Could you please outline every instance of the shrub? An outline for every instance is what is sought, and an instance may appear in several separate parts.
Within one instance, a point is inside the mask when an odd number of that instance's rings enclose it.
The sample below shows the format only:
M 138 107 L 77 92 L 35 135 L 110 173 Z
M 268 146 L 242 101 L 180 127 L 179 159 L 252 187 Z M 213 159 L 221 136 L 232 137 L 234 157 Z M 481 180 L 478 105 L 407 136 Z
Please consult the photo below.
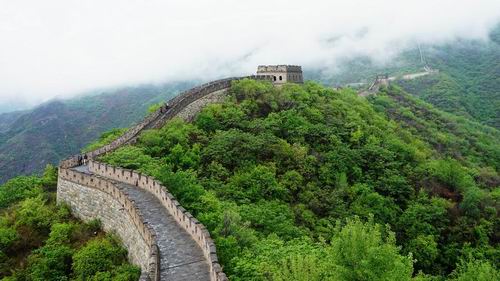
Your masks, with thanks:
M 0 208 L 5 208 L 18 201 L 27 198 L 36 196 L 42 193 L 41 184 L 41 180 L 36 177 L 31 177 L 22 176 L 11 179 L 4 184 L 0 186 Z
M 32 198 L 25 199 L 20 205 L 20 207 L 17 213 L 17 218 L 16 225 L 24 225 L 35 229 L 43 232 L 47 232 L 57 216 L 54 214 L 53 210 L 46 205 L 46 201 L 40 194 L 39 196 Z
M 49 244 L 37 250 L 28 258 L 29 264 L 27 271 L 29 272 L 29 278 L 34 281 L 48 281 L 52 280 L 57 281 L 69 280 L 68 277 L 71 271 L 71 263 L 73 251 L 69 246 L 58 244 Z
M 104 238 L 97 238 L 90 241 L 73 255 L 73 269 L 76 280 L 88 280 L 90 279 L 99 272 L 112 271 L 116 265 L 120 265 L 126 261 L 126 250 L 120 246 L 115 238 L 111 236 L 108 236 Z

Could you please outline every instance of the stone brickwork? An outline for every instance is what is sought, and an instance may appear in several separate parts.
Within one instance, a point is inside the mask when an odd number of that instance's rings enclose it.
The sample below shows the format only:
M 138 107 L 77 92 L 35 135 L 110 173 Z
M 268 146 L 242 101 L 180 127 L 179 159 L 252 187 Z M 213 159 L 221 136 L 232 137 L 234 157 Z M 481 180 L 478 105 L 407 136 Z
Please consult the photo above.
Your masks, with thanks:
M 268 75 L 273 77 L 273 83 L 278 84 L 283 84 L 288 82 L 297 83 L 303 83 L 303 77 L 302 70 L 301 66 L 291 65 L 262 65 L 258 66 L 257 75 Z
M 185 107 L 178 113 L 177 112 L 176 117 L 183 119 L 184 121 L 191 122 L 201 110 L 203 108 L 207 105 L 210 104 L 223 102 L 227 95 L 227 89 L 223 89 L 209 94 L 203 97 L 196 100 Z
M 140 211 L 124 192 L 112 182 L 104 178 L 91 175 L 68 169 L 60 168 L 58 177 L 57 202 L 64 202 L 70 206 L 73 214 L 83 220 L 88 221 L 96 218 L 100 219 L 103 227 L 105 231 L 114 231 L 121 239 L 128 251 L 129 259 L 133 263 L 141 266 L 142 270 L 141 280 L 155 280 L 159 270 L 158 263 L 158 252 L 155 235 L 154 231 L 146 224 Z
M 169 101 L 153 113 L 149 115 L 139 123 L 131 128 L 116 140 L 109 144 L 87 153 L 89 158 L 95 158 L 101 155 L 114 150 L 123 145 L 130 143 L 134 143 L 141 132 L 146 129 L 159 128 L 163 126 L 166 122 L 179 114 L 183 109 L 187 107 L 192 103 L 212 93 L 230 88 L 232 82 L 243 79 L 250 79 L 257 80 L 272 81 L 273 77 L 269 75 L 254 75 L 250 76 L 228 78 L 206 83 L 183 92 Z M 78 155 L 74 155 L 60 162 L 60 166 L 67 168 L 78 165 Z
M 97 175 L 132 185 L 148 191 L 154 195 L 161 203 L 164 208 L 174 217 L 176 221 L 196 242 L 202 250 L 208 262 L 210 269 L 211 280 L 227 280 L 218 262 L 215 244 L 205 226 L 202 224 L 187 211 L 183 208 L 166 187 L 152 177 L 144 175 L 135 171 L 116 167 L 95 161 L 89 161 L 89 170 L 93 173 Z
M 61 161 L 59 168 L 58 189 L 58 202 L 65 202 L 70 205 L 74 214 L 84 220 L 95 218 L 100 218 L 106 231 L 115 231 L 123 241 L 129 252 L 129 256 L 132 262 L 141 266 L 142 271 L 141 280 L 165 280 L 169 278 L 165 268 L 159 268 L 162 263 L 157 233 L 148 223 L 141 213 L 139 206 L 148 206 L 142 202 L 134 202 L 131 192 L 135 192 L 134 188 L 138 188 L 154 195 L 164 209 L 197 245 L 200 252 L 208 264 L 209 279 L 213 281 L 225 281 L 227 278 L 218 262 L 214 243 L 205 227 L 180 205 L 169 192 L 167 188 L 154 179 L 131 170 L 127 170 L 114 167 L 94 161 L 96 157 L 112 151 L 123 145 L 135 142 L 141 132 L 147 129 L 160 128 L 169 120 L 175 117 L 179 117 L 189 121 L 207 104 L 221 101 L 233 81 L 247 78 L 251 79 L 272 81 L 273 77 L 269 75 L 258 75 L 243 77 L 222 79 L 201 85 L 184 92 L 171 100 L 111 143 L 86 154 L 89 159 L 88 171 L 83 171 L 79 160 L 82 155 L 76 155 Z M 190 276 L 184 276 L 182 280 L 206 280 L 203 276 L 194 274 Z M 145 213 L 155 213 L 147 209 L 141 209 Z M 164 229 L 157 227 L 157 232 Z M 170 233 L 160 233 L 168 236 Z

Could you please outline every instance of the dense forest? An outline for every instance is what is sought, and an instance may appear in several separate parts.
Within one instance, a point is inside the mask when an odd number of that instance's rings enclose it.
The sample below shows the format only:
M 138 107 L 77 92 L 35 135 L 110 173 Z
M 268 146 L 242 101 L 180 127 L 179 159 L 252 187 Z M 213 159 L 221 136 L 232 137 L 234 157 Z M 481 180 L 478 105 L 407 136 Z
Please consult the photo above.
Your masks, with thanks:
M 56 195 L 57 170 L 49 164 L 42 176 L 21 176 L 13 178 L 0 186 L 0 279 L 6 281 L 39 281 L 56 280 L 60 281 L 69 280 L 83 281 L 87 280 L 102 281 L 133 281 L 138 280 L 141 269 L 127 262 L 127 252 L 115 236 L 101 231 L 99 221 L 81 222 L 72 217 L 69 208 L 64 205 L 56 205 L 55 199 Z
M 215 240 L 220 261 L 231 280 L 498 280 L 500 259 L 499 183 L 500 133 L 495 129 L 444 112 L 405 93 L 398 87 L 384 88 L 378 96 L 365 99 L 348 89 L 332 90 L 313 82 L 276 88 L 269 83 L 243 79 L 233 84 L 226 103 L 207 106 L 191 124 L 178 119 L 170 120 L 163 128 L 144 132 L 134 146 L 125 146 L 100 159 L 111 164 L 138 170 L 162 181 L 185 207 L 207 227 Z M 120 133 L 116 131 L 98 140 L 101 145 Z

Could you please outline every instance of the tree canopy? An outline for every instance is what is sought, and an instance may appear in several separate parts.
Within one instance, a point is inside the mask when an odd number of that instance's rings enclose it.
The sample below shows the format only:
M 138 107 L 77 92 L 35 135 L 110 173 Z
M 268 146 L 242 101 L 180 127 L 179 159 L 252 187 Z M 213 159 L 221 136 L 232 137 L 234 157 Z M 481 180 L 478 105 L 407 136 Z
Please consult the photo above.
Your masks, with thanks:
M 359 97 L 351 89 L 333 90 L 312 82 L 302 85 L 288 84 L 278 88 L 266 82 L 243 80 L 233 83 L 229 96 L 224 103 L 206 106 L 191 124 L 174 118 L 162 128 L 144 132 L 134 146 L 125 146 L 101 158 L 105 162 L 139 170 L 162 181 L 184 206 L 207 227 L 216 242 L 219 259 L 231 280 L 444 280 L 466 280 L 473 275 L 498 277 L 499 250 L 498 185 L 498 131 L 450 115 L 410 98 L 397 88 L 384 89 L 378 97 L 367 99 Z

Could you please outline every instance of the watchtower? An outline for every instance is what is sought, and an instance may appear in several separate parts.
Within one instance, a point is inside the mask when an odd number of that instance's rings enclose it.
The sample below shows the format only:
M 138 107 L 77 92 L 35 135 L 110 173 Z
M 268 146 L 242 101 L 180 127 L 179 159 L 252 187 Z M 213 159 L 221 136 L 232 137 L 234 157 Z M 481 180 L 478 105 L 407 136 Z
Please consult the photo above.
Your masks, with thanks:
M 389 75 L 387 74 L 378 74 L 376 77 L 376 83 L 380 84 L 381 85 L 387 85 L 385 86 L 389 85 Z
M 303 76 L 301 66 L 291 65 L 262 65 L 258 66 L 257 75 L 271 75 L 273 78 L 273 83 L 277 84 L 281 84 L 289 82 L 296 83 L 303 83 Z

